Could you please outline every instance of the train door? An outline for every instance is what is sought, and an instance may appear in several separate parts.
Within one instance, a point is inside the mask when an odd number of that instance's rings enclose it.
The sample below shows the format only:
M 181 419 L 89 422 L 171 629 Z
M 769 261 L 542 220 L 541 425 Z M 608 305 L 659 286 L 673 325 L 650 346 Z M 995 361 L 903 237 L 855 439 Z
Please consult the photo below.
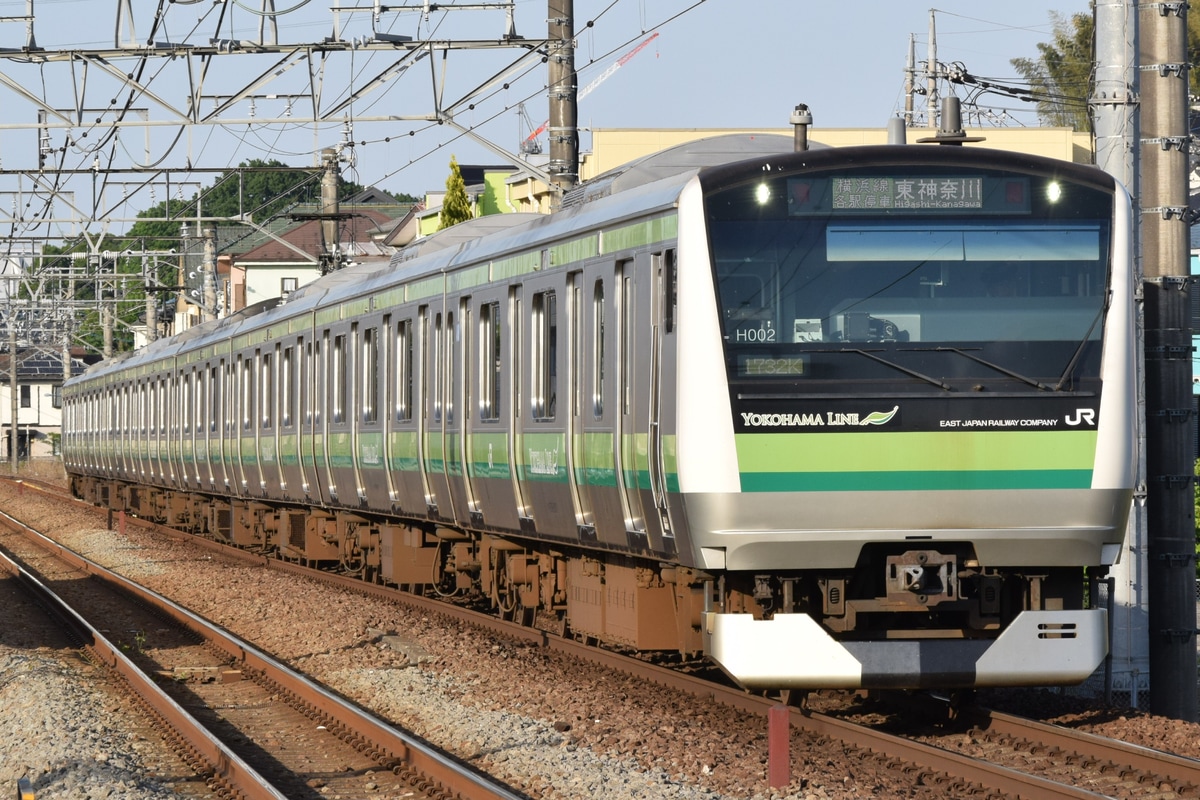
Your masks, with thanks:
M 473 298 L 475 322 L 472 331 L 466 332 L 475 342 L 475 357 L 468 363 L 467 376 L 474 391 L 466 422 L 469 434 L 466 456 L 474 505 L 471 510 L 473 524 L 519 530 L 519 501 L 516 495 L 512 438 L 509 434 L 513 407 L 513 333 L 511 326 L 512 310 L 509 291 L 502 288 L 483 292 Z
M 387 456 L 392 494 L 391 500 L 393 509 L 410 514 L 418 513 L 422 515 L 426 513 L 426 492 L 422 469 L 420 423 L 423 407 L 420 402 L 420 347 L 418 334 L 420 318 L 415 324 L 413 318 L 398 318 L 389 330 L 392 341 L 388 361 L 390 402 L 388 411 Z
M 472 361 L 472 328 L 471 297 L 459 298 L 453 309 L 447 302 L 447 400 L 444 410 L 444 423 L 446 454 L 445 465 L 446 480 L 450 490 L 453 517 L 463 525 L 478 524 L 478 503 L 473 491 L 469 462 L 470 446 L 470 423 L 473 399 L 470 365 Z
M 301 436 L 301 463 L 305 496 L 321 502 L 328 502 L 323 476 L 325 465 L 325 450 L 323 432 L 324 419 L 323 408 L 324 376 L 323 339 L 315 337 L 305 345 L 303 385 L 304 398 L 303 409 L 303 428 Z
M 620 455 L 617 428 L 617 386 L 615 361 L 618 333 L 615 322 L 615 265 L 611 262 L 595 262 L 576 275 L 574 316 L 579 322 L 573 326 L 573 365 L 571 370 L 573 403 L 572 463 L 580 504 L 580 537 L 618 546 L 627 546 L 625 506 L 621 498 L 618 466 Z
M 353 386 L 352 382 L 353 336 L 357 334 L 356 326 L 324 331 L 322 335 L 326 357 L 326 390 L 324 396 L 325 413 L 323 432 L 325 470 L 322 477 L 330 501 L 344 505 L 356 504 L 358 482 L 355 474 L 353 433 L 350 418 L 352 412 Z
M 280 408 L 280 377 L 282 346 L 276 343 L 263 349 L 260 355 L 258 392 L 259 398 L 259 412 L 258 427 L 260 463 L 263 496 L 279 497 L 283 483 L 280 438 L 281 419 Z
M 279 378 L 278 395 L 279 417 L 279 434 L 280 496 L 284 499 L 298 499 L 303 483 L 300 466 L 299 405 L 299 394 L 302 354 L 303 348 L 290 338 L 278 351 L 279 358 L 278 371 Z
M 563 277 L 560 273 L 530 280 L 523 285 L 522 322 L 528 357 L 523 365 L 522 385 L 525 402 L 521 410 L 519 431 L 520 491 L 537 531 L 558 536 L 577 536 L 576 503 L 569 480 L 567 436 L 570 418 L 569 388 L 566 377 L 570 336 L 564 307 L 570 300 Z
M 427 377 L 423 445 L 423 467 L 427 483 L 427 505 L 431 514 L 446 519 L 454 519 L 454 508 L 448 476 L 448 461 L 454 457 L 447 447 L 446 428 L 448 413 L 452 411 L 451 383 L 447 374 L 451 360 L 449 340 L 453 333 L 454 309 L 429 307 L 428 338 L 424 352 L 424 372 Z
M 353 419 L 359 500 L 374 508 L 387 508 L 392 494 L 388 472 L 386 468 L 383 426 L 386 417 L 383 380 L 381 374 L 387 362 L 388 338 L 386 332 L 390 320 L 384 317 L 373 316 L 363 322 L 357 333 L 356 383 L 357 391 L 357 402 Z
M 629 522 L 630 545 L 659 552 L 674 552 L 674 546 L 669 527 L 667 523 L 661 418 L 661 377 L 664 349 L 663 256 L 647 254 L 638 254 L 631 275 L 629 268 L 623 271 L 622 312 L 625 337 L 622 360 L 624 392 L 622 465 L 626 475 L 625 486 L 630 515 Z

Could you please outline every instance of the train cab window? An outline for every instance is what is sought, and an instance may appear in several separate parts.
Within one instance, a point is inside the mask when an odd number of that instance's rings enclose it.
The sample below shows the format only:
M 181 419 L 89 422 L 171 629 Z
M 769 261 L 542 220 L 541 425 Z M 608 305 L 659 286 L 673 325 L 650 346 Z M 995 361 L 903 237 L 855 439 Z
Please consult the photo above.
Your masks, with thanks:
M 378 418 L 378 406 L 379 384 L 378 378 L 379 356 L 378 328 L 372 327 L 364 330 L 362 339 L 361 380 L 361 418 L 364 423 L 375 423 Z
M 499 303 L 494 302 L 481 305 L 479 314 L 480 324 L 479 411 L 481 420 L 498 420 L 500 415 L 501 359 L 501 330 L 499 322 Z
M 332 423 L 344 423 L 346 419 L 346 396 L 347 364 L 346 335 L 334 336 L 331 354 L 332 363 L 331 378 Z
M 412 408 L 414 383 L 413 368 L 413 348 L 412 323 L 409 319 L 397 323 L 395 343 L 395 420 L 399 422 L 412 420 Z
M 532 394 L 531 411 L 535 419 L 550 420 L 555 418 L 557 394 L 557 352 L 558 346 L 557 309 L 556 296 L 553 291 L 535 293 L 531 309 L 533 318 L 532 331 Z

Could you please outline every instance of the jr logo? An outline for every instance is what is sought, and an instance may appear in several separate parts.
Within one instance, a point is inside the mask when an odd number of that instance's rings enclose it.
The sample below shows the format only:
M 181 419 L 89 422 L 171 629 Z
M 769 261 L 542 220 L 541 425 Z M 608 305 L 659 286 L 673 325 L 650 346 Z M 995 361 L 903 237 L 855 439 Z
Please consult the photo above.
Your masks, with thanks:
M 1065 419 L 1066 424 L 1070 426 L 1077 426 L 1084 423 L 1091 425 L 1095 425 L 1095 409 L 1090 409 L 1081 408 L 1076 409 L 1074 417 L 1068 415 Z

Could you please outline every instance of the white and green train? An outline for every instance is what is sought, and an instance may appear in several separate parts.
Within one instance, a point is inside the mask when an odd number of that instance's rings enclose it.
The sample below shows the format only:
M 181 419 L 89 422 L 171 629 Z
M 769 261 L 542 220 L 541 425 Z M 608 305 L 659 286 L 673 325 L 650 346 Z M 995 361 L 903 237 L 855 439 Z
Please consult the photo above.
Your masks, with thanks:
M 440 233 L 381 266 L 354 267 L 320 279 L 272 307 L 247 310 L 94 367 L 66 386 L 65 461 L 77 495 L 266 553 L 400 586 L 484 602 L 514 620 L 557 619 L 568 633 L 628 648 L 707 655 L 747 688 L 962 687 L 1072 683 L 1086 679 L 1107 654 L 1107 613 L 1087 606 L 1086 584 L 1118 559 L 1134 483 L 1135 441 L 1134 307 L 1128 194 L 1093 168 L 997 151 L 928 145 L 815 149 L 791 154 L 774 137 L 739 137 L 680 147 L 579 187 L 554 215 L 486 218 Z

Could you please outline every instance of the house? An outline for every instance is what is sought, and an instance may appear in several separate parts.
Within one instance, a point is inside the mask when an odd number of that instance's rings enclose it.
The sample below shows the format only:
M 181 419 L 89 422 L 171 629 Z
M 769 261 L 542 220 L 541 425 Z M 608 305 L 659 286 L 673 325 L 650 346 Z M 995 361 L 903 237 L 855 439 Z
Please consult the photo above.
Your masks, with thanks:
M 61 392 L 64 379 L 62 355 L 33 348 L 17 351 L 17 454 L 20 459 L 33 459 L 57 456 L 62 428 L 62 413 Z M 0 447 L 5 460 L 11 459 L 12 425 L 12 360 L 8 354 L 0 354 Z M 71 376 L 81 374 L 87 366 L 80 360 L 72 356 L 69 361 Z

